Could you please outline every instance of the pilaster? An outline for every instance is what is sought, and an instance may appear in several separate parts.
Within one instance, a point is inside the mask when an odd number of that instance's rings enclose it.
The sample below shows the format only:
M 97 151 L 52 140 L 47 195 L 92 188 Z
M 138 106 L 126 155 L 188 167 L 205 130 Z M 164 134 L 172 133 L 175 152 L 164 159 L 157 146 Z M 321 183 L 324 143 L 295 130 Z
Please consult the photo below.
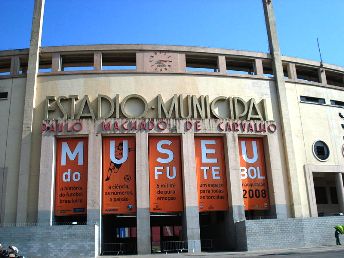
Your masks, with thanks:
M 336 173 L 336 187 L 338 200 L 339 208 L 341 213 L 344 213 L 344 189 L 343 182 L 342 173 Z
M 55 138 L 52 134 L 51 136 L 42 136 L 41 151 L 39 183 L 38 204 L 38 218 L 37 220 L 39 224 L 45 224 L 52 225 L 53 221 L 54 194 L 55 176 L 55 169 L 56 165 L 55 161 L 56 151 L 56 143 Z
M 263 64 L 261 59 L 255 59 L 254 66 L 255 70 L 255 74 L 261 76 L 265 75 L 264 74 L 263 69 Z
M 151 244 L 150 213 L 149 208 L 150 204 L 149 191 L 149 175 L 148 152 L 148 134 L 145 132 L 136 133 L 136 184 L 137 206 L 137 250 L 138 254 L 151 254 Z
M 87 200 L 87 224 L 96 224 L 100 225 L 100 212 L 101 204 L 100 199 L 101 187 L 102 179 L 101 181 L 102 166 L 101 162 L 102 144 L 102 140 L 101 135 L 94 132 L 90 132 L 88 140 L 89 144 L 88 153 L 88 165 Z
M 197 184 L 197 178 L 195 160 L 195 151 L 194 134 L 189 132 L 182 134 L 182 153 L 183 159 L 182 163 L 183 169 L 184 196 L 184 205 L 185 209 L 184 213 L 186 228 L 186 232 L 188 244 L 188 252 L 201 252 L 200 230 L 199 221 L 199 214 Z

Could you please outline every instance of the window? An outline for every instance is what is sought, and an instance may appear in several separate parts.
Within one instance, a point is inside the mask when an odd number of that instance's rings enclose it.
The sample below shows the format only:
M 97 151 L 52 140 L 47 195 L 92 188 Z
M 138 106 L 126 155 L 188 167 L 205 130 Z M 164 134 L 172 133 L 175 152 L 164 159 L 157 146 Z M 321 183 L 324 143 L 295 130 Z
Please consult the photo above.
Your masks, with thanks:
M 328 204 L 328 202 L 326 192 L 326 188 L 324 187 L 315 187 L 316 203 L 319 204 Z
M 329 148 L 328 147 L 326 143 L 322 141 L 316 141 L 313 145 L 313 153 L 316 158 L 321 161 L 326 161 L 328 158 L 330 154 Z
M 344 102 L 336 100 L 330 100 L 331 105 L 340 107 L 344 107 Z
M 39 73 L 48 73 L 52 72 L 52 56 L 50 55 L 40 55 L 39 66 Z
M 254 60 L 249 59 L 245 58 L 247 59 L 241 58 L 243 59 L 237 59 L 229 57 L 226 57 L 226 61 L 227 73 L 230 74 L 249 75 L 254 75 L 255 73 L 254 64 Z
M 94 63 L 93 59 L 94 59 L 93 53 L 91 54 L 82 54 L 84 55 L 76 54 L 61 55 L 62 63 L 62 71 L 83 71 L 94 70 Z
M 317 68 L 311 67 L 302 66 L 296 65 L 297 80 L 298 79 L 304 81 L 312 82 L 316 82 L 319 83 L 319 77 Z
M 1 58 L 0 61 L 0 76 L 8 76 L 10 75 L 11 59 L 12 58 L 4 58 L 6 59 Z
M 218 66 L 218 57 L 214 55 L 196 55 L 186 54 L 186 71 L 189 72 L 217 72 L 219 71 Z
M 134 52 L 106 52 L 102 53 L 102 70 L 136 70 L 136 53 Z
M 339 72 L 326 70 L 326 74 L 327 82 L 328 85 L 332 85 L 342 87 L 344 87 L 344 79 L 343 81 L 344 74 Z
M 300 96 L 300 101 L 303 102 L 307 103 L 320 104 L 324 104 L 326 103 L 324 98 L 320 98 L 307 96 Z
M 0 92 L 0 100 L 6 100 L 8 97 L 8 92 Z
M 119 238 L 125 238 L 136 237 L 136 227 L 118 227 L 120 228 L 116 228 L 116 237 Z
M 274 77 L 274 72 L 272 67 L 272 63 L 273 62 L 264 60 L 263 63 L 263 73 L 265 77 L 269 77 L 270 78 Z

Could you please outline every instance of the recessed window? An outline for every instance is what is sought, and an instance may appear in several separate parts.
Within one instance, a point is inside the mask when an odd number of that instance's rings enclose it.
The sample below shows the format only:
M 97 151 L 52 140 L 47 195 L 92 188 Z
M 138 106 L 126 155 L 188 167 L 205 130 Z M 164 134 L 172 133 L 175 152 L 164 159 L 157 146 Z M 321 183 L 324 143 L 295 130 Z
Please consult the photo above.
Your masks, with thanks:
M 336 100 L 330 100 L 331 104 L 331 105 L 340 107 L 344 107 L 344 102 Z
M 255 73 L 254 64 L 254 60 L 250 59 L 237 59 L 229 57 L 226 57 L 226 65 L 227 73 L 230 74 L 249 75 L 254 75 Z
M 8 92 L 0 92 L 0 100 L 6 100 L 8 97 Z
M 209 55 L 192 55 L 186 54 L 186 71 L 189 72 L 217 72 L 219 71 L 218 64 L 218 60 L 217 56 Z
M 134 52 L 106 52 L 102 53 L 102 70 L 136 70 L 136 53 Z
M 327 84 L 342 87 L 344 87 L 344 83 L 343 78 L 344 74 L 340 72 L 334 71 L 332 71 L 326 70 L 326 74 Z
M 328 147 L 326 143 L 322 141 L 318 141 L 313 144 L 313 153 L 316 158 L 321 161 L 326 161 L 328 158 L 330 154 L 329 148 Z
M 325 104 L 325 99 L 323 98 L 319 98 L 307 96 L 300 96 L 301 103 L 302 102 L 317 104 Z
M 298 79 L 304 81 L 313 82 L 317 82 L 317 83 L 321 82 L 319 80 L 318 69 L 313 67 L 308 67 L 296 65 L 297 80 Z

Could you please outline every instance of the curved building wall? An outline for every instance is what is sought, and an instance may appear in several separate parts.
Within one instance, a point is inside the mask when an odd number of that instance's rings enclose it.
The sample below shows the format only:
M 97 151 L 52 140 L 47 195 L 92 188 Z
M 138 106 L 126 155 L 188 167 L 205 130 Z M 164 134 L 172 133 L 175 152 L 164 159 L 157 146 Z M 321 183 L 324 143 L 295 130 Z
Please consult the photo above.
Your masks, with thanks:
M 88 147 L 87 224 L 97 223 L 101 228 L 94 231 L 102 237 L 101 216 L 102 136 L 134 136 L 136 145 L 137 211 L 138 249 L 138 253 L 150 253 L 149 220 L 149 161 L 148 148 L 150 136 L 178 136 L 181 146 L 180 152 L 183 181 L 183 201 L 185 212 L 182 223 L 185 231 L 182 237 L 194 245 L 200 244 L 199 206 L 195 168 L 195 136 L 219 136 L 223 140 L 228 194 L 228 207 L 224 223 L 215 227 L 226 228 L 224 244 L 231 248 L 254 249 L 251 237 L 265 225 L 254 218 L 278 218 L 273 223 L 287 225 L 299 222 L 292 217 L 315 217 L 344 211 L 344 191 L 340 184 L 344 170 L 342 125 L 343 121 L 339 114 L 344 106 L 344 93 L 343 68 L 310 61 L 284 57 L 283 62 L 287 95 L 287 106 L 291 131 L 292 148 L 295 153 L 296 171 L 291 171 L 286 156 L 283 131 L 280 114 L 280 105 L 270 56 L 263 53 L 242 52 L 229 50 L 182 47 L 129 45 L 109 46 L 80 46 L 45 48 L 41 49 L 40 70 L 38 74 L 34 103 L 30 153 L 30 168 L 24 170 L 28 177 L 28 195 L 23 193 L 19 183 L 26 184 L 24 173 L 20 173 L 20 157 L 26 157 L 25 153 L 21 153 L 22 130 L 31 126 L 23 123 L 26 80 L 25 67 L 26 51 L 0 52 L 0 60 L 5 56 L 9 73 L 1 74 L 5 66 L 0 62 L 0 93 L 7 92 L 8 96 L 0 100 L 0 147 L 1 223 L 6 225 L 19 224 L 18 214 L 26 211 L 17 203 L 27 197 L 27 214 L 25 223 L 54 225 L 54 203 L 57 139 L 63 137 L 87 137 Z M 239 154 L 239 137 L 257 137 L 263 140 L 268 185 L 271 208 L 268 213 L 245 217 L 244 200 L 240 177 L 242 173 Z M 142 101 L 136 98 L 139 94 L 147 103 L 148 111 L 144 117 L 131 119 L 138 122 L 143 119 L 164 120 L 173 125 L 167 129 L 107 131 L 102 128 L 103 122 L 122 122 L 127 119 L 121 111 L 116 118 L 116 110 L 109 119 L 98 118 L 98 96 L 107 96 L 120 104 L 129 95 L 135 96 L 127 104 L 127 112 L 139 114 L 142 110 Z M 276 132 L 264 132 L 223 130 L 218 124 L 246 120 L 247 116 L 238 119 L 230 112 L 236 111 L 224 102 L 210 110 L 211 102 L 222 95 L 227 98 L 236 98 L 248 103 L 253 99 L 263 114 L 264 123 L 276 125 Z M 196 106 L 191 107 L 198 114 L 187 119 L 173 115 L 167 119 L 165 114 L 159 116 L 159 94 L 168 110 L 174 99 L 191 95 L 193 100 L 202 102 L 200 97 L 204 95 L 209 114 L 202 119 Z M 94 118 L 74 119 L 70 117 L 70 102 L 63 100 L 72 96 L 78 96 L 75 107 L 77 113 L 86 95 L 90 101 L 90 105 L 95 114 Z M 318 161 L 313 152 L 313 143 L 319 140 L 325 142 L 331 153 L 326 161 Z M 53 123 L 73 124 L 80 121 L 82 127 L 81 131 L 51 130 L 46 127 Z M 317 195 L 318 188 L 326 188 L 328 200 L 332 198 L 332 187 L 336 190 L 338 203 L 320 204 Z M 295 200 L 291 185 L 297 182 L 300 200 Z M 69 116 L 65 120 L 57 105 L 59 100 Z M 173 65 L 164 71 L 157 70 L 161 64 L 171 61 Z M 295 203 L 300 203 L 301 214 L 295 216 Z M 188 121 L 196 124 L 191 130 L 184 127 Z M 102 106 L 103 114 L 109 110 L 107 105 Z M 73 229 L 69 227 L 65 234 L 72 234 Z M 168 52 L 172 60 L 164 59 Z M 330 225 L 332 220 L 323 220 Z M 224 118 L 216 119 L 216 114 Z

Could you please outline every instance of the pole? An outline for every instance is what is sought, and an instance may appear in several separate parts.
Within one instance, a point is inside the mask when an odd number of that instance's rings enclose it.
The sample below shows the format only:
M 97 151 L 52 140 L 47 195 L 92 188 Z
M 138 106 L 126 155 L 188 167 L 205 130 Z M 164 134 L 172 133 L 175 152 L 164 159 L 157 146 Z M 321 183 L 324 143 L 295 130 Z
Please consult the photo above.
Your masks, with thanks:
M 28 213 L 28 207 L 29 193 L 30 195 L 29 189 L 31 169 L 31 164 L 32 156 L 31 152 L 32 142 L 32 132 L 36 90 L 37 86 L 37 75 L 39 67 L 39 55 L 41 43 L 44 10 L 45 0 L 35 0 L 34 10 L 32 24 L 31 36 L 29 54 L 28 66 L 26 84 L 24 109 L 23 118 L 22 138 L 21 142 L 20 161 L 18 184 L 17 211 L 17 215 L 16 219 L 17 223 L 27 223 Z
M 285 83 L 281 56 L 277 33 L 276 25 L 273 7 L 272 0 L 262 0 L 264 9 L 265 19 L 269 44 L 270 52 L 272 60 L 274 72 L 275 84 L 278 100 L 279 113 L 280 117 L 283 140 L 283 146 L 284 148 L 287 171 L 290 186 L 291 202 L 291 206 L 294 217 L 302 217 L 306 216 L 307 212 L 302 206 L 302 202 L 300 188 L 300 182 L 298 178 L 298 173 L 303 173 L 303 169 L 298 167 L 296 163 L 296 157 L 293 144 L 291 120 L 292 118 L 290 115 L 289 110 L 287 94 Z

